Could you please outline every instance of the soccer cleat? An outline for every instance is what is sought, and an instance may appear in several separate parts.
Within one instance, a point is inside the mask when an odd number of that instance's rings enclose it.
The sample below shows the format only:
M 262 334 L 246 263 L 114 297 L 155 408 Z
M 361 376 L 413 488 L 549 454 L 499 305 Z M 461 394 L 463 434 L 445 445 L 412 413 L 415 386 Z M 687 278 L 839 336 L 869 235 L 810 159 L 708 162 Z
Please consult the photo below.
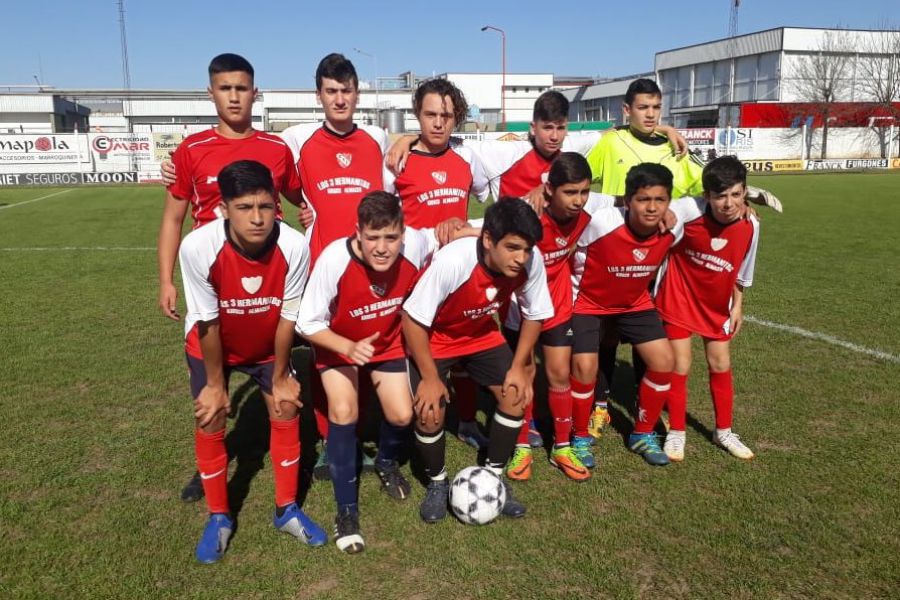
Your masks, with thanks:
M 466 444 L 476 449 L 486 448 L 488 444 L 488 440 L 481 432 L 476 421 L 460 421 L 458 426 L 457 437 Z
M 551 451 L 550 458 L 550 463 L 557 468 L 570 479 L 579 482 L 588 480 L 591 476 L 590 472 L 583 464 L 570 446 L 563 446 L 565 447 L 555 448 Z
M 530 447 L 520 446 L 516 446 L 512 456 L 506 468 L 507 477 L 513 480 L 520 481 L 526 481 L 530 479 L 532 472 L 533 456 L 533 452 Z
M 596 464 L 594 457 L 591 450 L 594 440 L 591 436 L 586 436 L 582 437 L 578 436 L 573 436 L 571 446 L 574 453 L 584 467 L 591 469 L 595 468 Z
M 397 461 L 383 461 L 375 464 L 376 473 L 381 481 L 381 489 L 391 497 L 396 500 L 404 500 L 409 497 L 411 490 L 411 486 L 401 473 Z
M 447 508 L 450 488 L 448 479 L 430 481 L 426 489 L 426 495 L 420 506 L 420 517 L 427 523 L 435 523 L 443 519 L 447 516 Z
M 306 544 L 314 547 L 321 546 L 327 543 L 328 539 L 326 532 L 300 509 L 296 503 L 292 503 L 286 506 L 281 516 L 278 516 L 277 510 L 273 517 L 273 523 L 276 529 L 280 531 L 291 535 L 297 538 Z
M 335 542 L 338 548 L 345 553 L 352 554 L 358 553 L 363 551 L 365 547 L 365 543 L 360 531 L 358 512 L 351 509 L 346 509 L 339 512 L 336 517 L 334 529 L 335 533 Z
M 680 462 L 684 460 L 684 453 L 686 441 L 686 432 L 682 431 L 670 430 L 666 436 L 663 450 L 671 462 Z
M 513 496 L 512 489 L 508 481 L 502 480 L 504 486 L 506 491 L 506 501 L 501 510 L 502 515 L 513 518 L 519 518 L 525 516 L 526 512 L 526 507 Z
M 224 555 L 234 528 L 233 520 L 225 513 L 212 513 L 209 517 L 195 552 L 197 560 L 202 563 L 209 564 L 219 561 Z
M 180 497 L 182 502 L 189 503 L 197 502 L 205 496 L 202 485 L 202 481 L 199 472 L 195 472 L 191 479 L 187 483 L 182 490 Z
M 633 433 L 629 436 L 628 445 L 630 450 L 642 456 L 647 463 L 654 466 L 664 466 L 669 464 L 669 459 L 659 446 L 657 437 L 655 433 Z
M 783 207 L 781 201 L 773 194 L 767 190 L 751 186 L 747 186 L 747 200 L 752 203 L 755 204 L 769 207 L 779 213 L 783 213 Z
M 588 431 L 591 436 L 596 439 L 600 439 L 604 428 L 611 422 L 611 418 L 609 414 L 608 409 L 600 406 L 595 406 L 593 409 L 589 419 Z
M 543 446 L 543 438 L 537 428 L 535 421 L 533 419 L 529 421 L 528 439 L 528 443 L 531 448 L 539 448 Z
M 717 429 L 713 436 L 714 442 L 726 450 L 735 457 L 745 460 L 750 460 L 756 455 L 741 441 L 739 436 L 730 430 L 719 430 Z
M 330 480 L 331 477 L 327 451 L 327 444 L 323 443 L 321 452 L 319 454 L 313 469 L 313 473 L 316 480 L 323 481 Z

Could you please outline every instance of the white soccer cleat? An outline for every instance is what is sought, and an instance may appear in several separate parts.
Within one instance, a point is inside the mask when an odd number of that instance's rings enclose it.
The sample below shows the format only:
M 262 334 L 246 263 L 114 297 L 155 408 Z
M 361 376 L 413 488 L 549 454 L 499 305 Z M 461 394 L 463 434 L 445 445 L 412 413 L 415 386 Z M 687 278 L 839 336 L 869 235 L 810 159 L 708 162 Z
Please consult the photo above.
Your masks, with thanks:
M 680 462 L 684 460 L 684 453 L 686 441 L 686 431 L 669 430 L 666 437 L 663 449 L 670 461 L 676 462 Z
M 714 442 L 726 450 L 735 457 L 745 460 L 749 460 L 754 458 L 754 454 L 744 443 L 740 441 L 740 437 L 729 429 L 725 430 L 719 430 L 717 429 L 713 437 Z
M 769 207 L 779 213 L 783 213 L 783 207 L 781 201 L 773 194 L 767 190 L 751 186 L 747 186 L 747 200 L 752 203 L 755 204 Z

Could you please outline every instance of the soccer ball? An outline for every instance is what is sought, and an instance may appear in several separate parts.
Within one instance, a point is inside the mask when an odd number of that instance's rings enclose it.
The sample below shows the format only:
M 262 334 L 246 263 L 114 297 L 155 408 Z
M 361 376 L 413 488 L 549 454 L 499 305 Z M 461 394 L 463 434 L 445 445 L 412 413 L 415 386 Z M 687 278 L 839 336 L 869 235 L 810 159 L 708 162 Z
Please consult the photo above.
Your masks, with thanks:
M 472 466 L 463 469 L 457 473 L 451 484 L 450 495 L 450 505 L 453 512 L 459 520 L 466 524 L 483 525 L 492 522 L 499 514 L 506 501 L 506 490 L 499 476 L 487 468 Z

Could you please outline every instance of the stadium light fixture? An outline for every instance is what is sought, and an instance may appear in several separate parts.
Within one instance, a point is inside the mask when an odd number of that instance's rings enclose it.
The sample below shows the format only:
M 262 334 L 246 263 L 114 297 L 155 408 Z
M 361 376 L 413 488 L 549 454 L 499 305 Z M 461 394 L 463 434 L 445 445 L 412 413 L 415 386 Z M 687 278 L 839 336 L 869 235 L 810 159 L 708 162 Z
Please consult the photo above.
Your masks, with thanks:
M 482 33 L 483 32 L 490 30 L 500 33 L 501 37 L 501 62 L 502 66 L 501 85 L 501 124 L 503 129 L 505 130 L 506 122 L 505 101 L 506 73 L 506 35 L 503 29 L 490 25 L 486 25 L 481 28 Z

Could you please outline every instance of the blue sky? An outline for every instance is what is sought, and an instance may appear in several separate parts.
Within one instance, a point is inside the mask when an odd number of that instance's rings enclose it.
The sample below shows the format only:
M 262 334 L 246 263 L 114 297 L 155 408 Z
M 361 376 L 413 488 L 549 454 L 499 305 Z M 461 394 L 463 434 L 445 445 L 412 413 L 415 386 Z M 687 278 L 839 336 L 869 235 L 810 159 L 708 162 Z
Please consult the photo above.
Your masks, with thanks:
M 511 72 L 552 72 L 557 74 L 620 76 L 652 69 L 654 52 L 724 37 L 728 28 L 729 0 L 685 0 L 678 2 L 491 1 L 446 3 L 405 1 L 257 1 L 126 0 L 126 18 L 132 87 L 188 89 L 205 87 L 205 69 L 211 57 L 223 51 L 243 54 L 256 66 L 258 86 L 270 88 L 311 88 L 317 60 L 331 51 L 343 52 L 354 61 L 362 79 L 373 78 L 374 61 L 353 51 L 354 46 L 377 56 L 379 75 L 393 75 L 409 70 L 424 74 L 452 71 L 479 72 L 500 71 L 500 41 L 498 33 L 479 31 L 488 23 L 507 30 L 507 69 Z M 3 33 L 0 37 L 0 85 L 33 84 L 35 74 L 47 85 L 72 88 L 122 87 L 122 73 L 116 0 L 35 0 L 10 2 L 3 9 Z M 900 24 L 897 0 L 857 0 L 851 3 L 832 0 L 742 0 L 738 31 L 744 33 L 781 26 L 874 28 L 886 22 Z

